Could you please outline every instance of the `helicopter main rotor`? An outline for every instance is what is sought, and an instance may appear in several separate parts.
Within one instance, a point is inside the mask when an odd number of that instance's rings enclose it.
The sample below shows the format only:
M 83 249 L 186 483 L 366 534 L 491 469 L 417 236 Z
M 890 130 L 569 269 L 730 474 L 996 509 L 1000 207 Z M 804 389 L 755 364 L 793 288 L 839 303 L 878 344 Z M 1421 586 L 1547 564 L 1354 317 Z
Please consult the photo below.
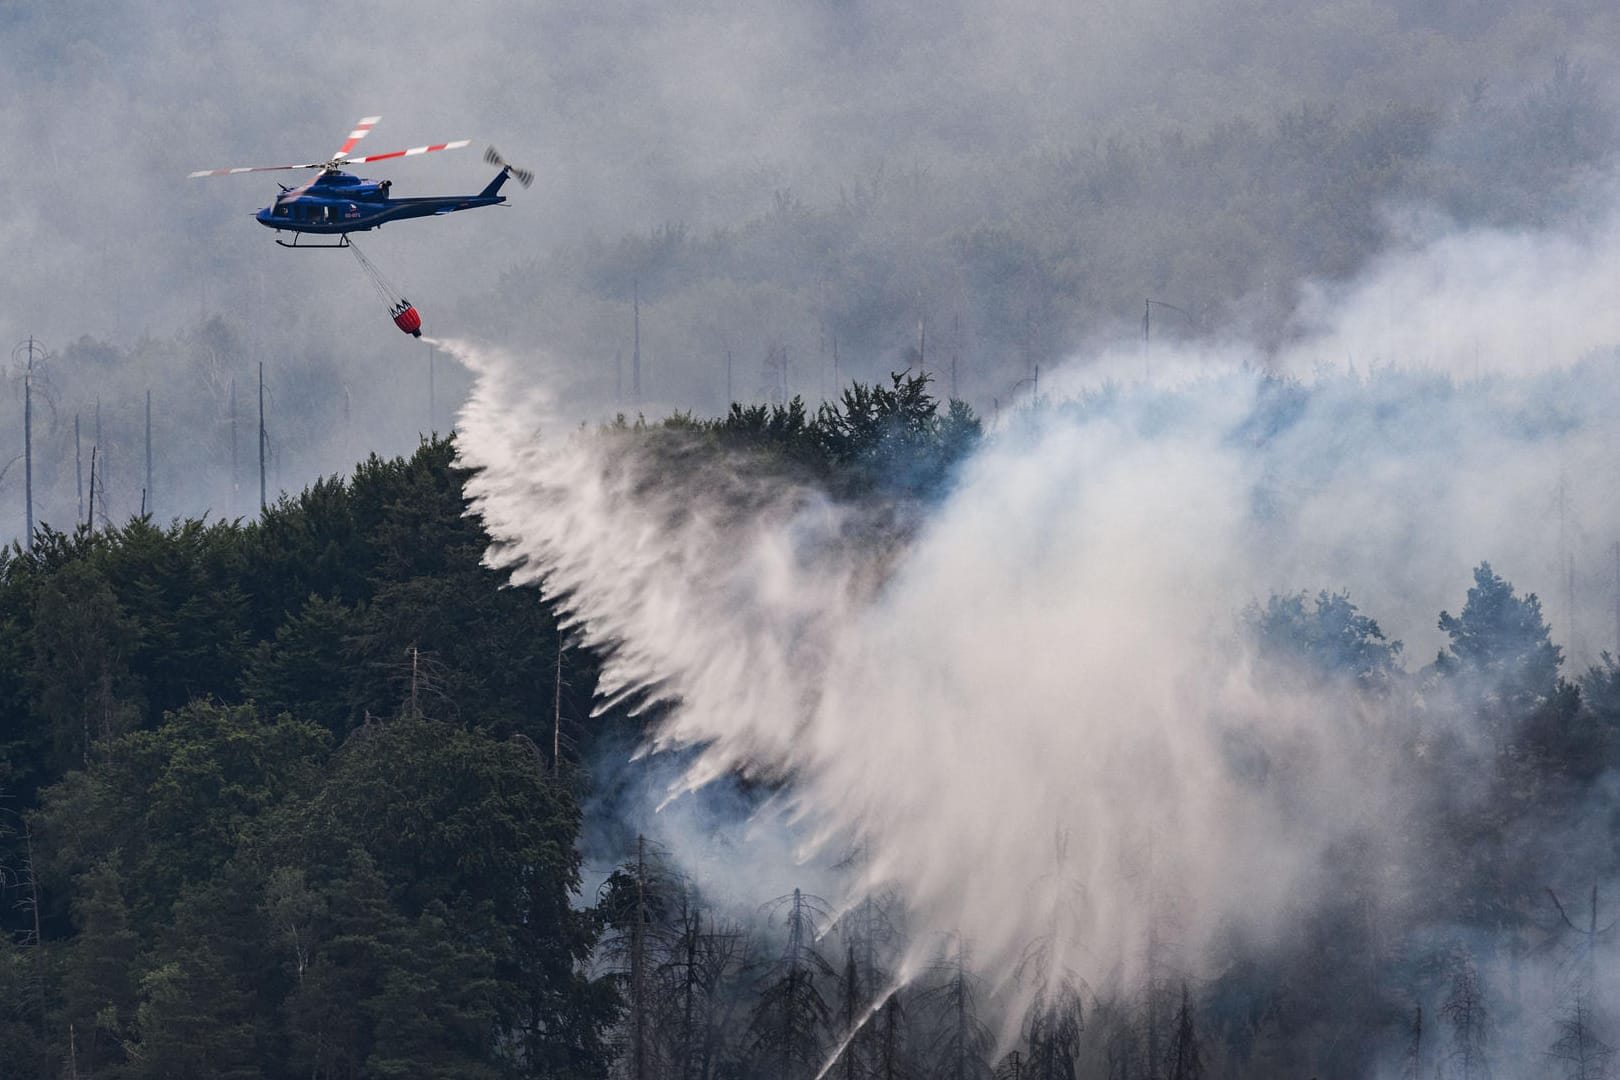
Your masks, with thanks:
M 358 122 L 341 148 L 327 161 L 311 163 L 271 166 L 239 167 L 198 171 L 188 174 L 188 179 L 250 172 L 319 169 L 328 174 L 340 172 L 344 167 L 465 147 L 472 141 L 466 139 L 438 144 L 434 144 L 374 155 L 359 157 L 347 156 L 380 120 L 379 116 L 364 117 Z

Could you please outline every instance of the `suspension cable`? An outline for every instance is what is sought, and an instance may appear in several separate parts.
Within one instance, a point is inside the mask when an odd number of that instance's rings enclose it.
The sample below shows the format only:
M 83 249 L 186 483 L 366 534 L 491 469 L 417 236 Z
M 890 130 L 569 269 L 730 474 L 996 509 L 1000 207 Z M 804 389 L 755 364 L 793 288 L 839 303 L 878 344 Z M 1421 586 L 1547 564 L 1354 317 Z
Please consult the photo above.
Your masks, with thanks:
M 405 304 L 403 296 L 371 261 L 363 253 L 350 235 L 349 246 L 360 266 L 371 282 L 377 293 L 387 307 L 391 315 L 396 313 L 399 308 Z

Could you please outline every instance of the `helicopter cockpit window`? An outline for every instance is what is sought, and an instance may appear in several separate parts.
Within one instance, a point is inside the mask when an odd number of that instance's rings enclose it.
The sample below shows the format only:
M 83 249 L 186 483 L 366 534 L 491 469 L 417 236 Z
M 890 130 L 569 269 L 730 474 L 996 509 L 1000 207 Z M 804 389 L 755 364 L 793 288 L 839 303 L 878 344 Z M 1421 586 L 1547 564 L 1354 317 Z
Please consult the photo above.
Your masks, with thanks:
M 285 205 L 277 205 L 273 210 L 272 216 L 276 218 L 289 218 L 290 214 L 289 207 Z

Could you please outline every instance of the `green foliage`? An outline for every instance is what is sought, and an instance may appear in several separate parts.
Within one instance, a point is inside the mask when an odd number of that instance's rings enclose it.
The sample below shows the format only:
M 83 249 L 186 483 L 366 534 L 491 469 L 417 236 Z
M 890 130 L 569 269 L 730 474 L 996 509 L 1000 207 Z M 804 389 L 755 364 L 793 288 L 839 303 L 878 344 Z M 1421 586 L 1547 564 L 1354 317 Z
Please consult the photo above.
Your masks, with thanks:
M 1348 678 L 1364 688 L 1386 687 L 1398 671 L 1401 643 L 1387 641 L 1377 622 L 1360 613 L 1347 594 L 1322 591 L 1316 596 L 1309 610 L 1305 593 L 1271 597 L 1264 609 L 1252 604 L 1244 613 L 1243 619 L 1264 659 L 1322 679 Z
M 75 1046 L 83 1068 L 91 1073 L 123 1059 L 123 1041 L 134 1029 L 138 1000 L 135 982 L 139 942 L 124 895 L 118 870 L 110 861 L 102 861 L 80 876 L 72 914 L 78 932 L 69 944 L 62 972 L 62 1012 L 75 1034 Z
M 133 726 L 139 712 L 138 681 L 130 666 L 141 636 L 139 623 L 127 615 L 106 578 L 90 562 L 73 562 L 38 582 L 32 590 L 31 633 L 32 655 L 28 673 L 34 707 L 50 734 L 52 771 L 88 764 L 95 744 L 107 741 Z
M 175 958 L 149 971 L 142 980 L 138 1019 L 141 1036 L 134 1072 L 136 1076 L 182 1080 L 205 1080 L 210 1077 L 255 1078 L 261 1075 L 253 1060 L 251 1023 L 245 1008 L 245 992 L 224 958 L 202 943 L 179 946 Z
M 237 531 L 229 525 L 185 521 L 162 530 L 141 518 L 132 520 L 97 548 L 103 572 L 123 611 L 141 628 L 136 646 L 129 658 L 130 668 L 143 687 L 149 723 L 196 698 L 234 684 L 240 675 L 248 641 L 243 555 Z
M 795 396 L 785 405 L 731 403 L 729 414 L 714 425 L 714 430 L 730 445 L 768 449 L 800 464 L 814 466 L 823 465 L 821 442 L 809 418 L 802 398 Z
M 411 460 L 368 460 L 350 481 L 326 480 L 249 525 L 182 523 L 43 534 L 36 552 L 0 552 L 0 1055 L 21 1074 L 48 1075 L 70 1060 L 82 1075 L 120 1077 L 537 1077 L 603 1080 L 615 1063 L 609 1032 L 625 1017 L 621 978 L 593 976 L 591 966 L 631 932 L 636 880 L 615 875 L 594 908 L 578 906 L 580 807 L 549 754 L 560 653 L 565 739 L 581 739 L 597 661 L 564 645 L 552 610 L 481 565 L 487 539 L 467 516 L 450 443 L 427 441 Z M 1388 740 L 1389 767 L 1424 799 L 1422 858 L 1435 872 L 1406 910 L 1373 911 L 1378 877 L 1399 855 L 1352 831 L 1323 854 L 1325 893 L 1300 922 L 1310 968 L 1248 943 L 1221 956 L 1207 990 L 1158 1009 L 1154 1046 L 1139 1039 L 1140 1005 L 1064 984 L 1036 1000 L 1012 1056 L 1023 1075 L 1092 1075 L 1103 1063 L 1138 1076 L 1149 1050 L 1161 1075 L 1371 1070 L 1375 1051 L 1360 1044 L 1400 1028 L 1413 996 L 1453 1031 L 1447 1062 L 1482 1062 L 1486 986 L 1426 935 L 1428 917 L 1471 933 L 1529 933 L 1546 882 L 1573 866 L 1600 876 L 1615 869 L 1608 824 L 1581 821 L 1620 759 L 1620 666 L 1610 656 L 1567 683 L 1539 605 L 1481 563 L 1461 614 L 1439 617 L 1450 644 L 1427 681 L 1403 676 L 1400 646 L 1341 592 L 1276 596 L 1242 615 L 1266 676 L 1311 693 L 1356 687 L 1395 721 L 1359 734 Z M 656 937 L 645 982 L 656 1065 L 719 1078 L 811 1075 L 841 1032 L 825 993 L 836 977 L 815 946 L 824 912 L 801 893 L 778 904 L 786 945 L 763 965 L 739 929 L 706 925 L 698 890 L 647 891 Z M 839 498 L 905 506 L 939 496 L 981 436 L 978 421 L 960 401 L 941 411 L 928 375 L 900 373 L 810 413 L 799 399 L 608 432 L 697 466 L 749 454 Z M 959 966 L 946 1013 L 912 1009 L 903 990 L 872 1018 L 844 1069 L 913 1076 L 925 1055 L 964 1075 L 983 1075 L 988 1052 Z M 1404 729 L 1457 703 L 1496 738 L 1496 755 L 1480 754 L 1468 730 Z M 850 948 L 842 1012 L 856 1012 L 883 980 L 857 974 Z M 1261 439 L 1285 430 L 1295 401 L 1281 384 Z M 1531 858 L 1512 850 L 1518 836 L 1553 836 Z M 33 938 L 33 884 L 40 887 L 41 940 Z M 1282 754 L 1270 766 L 1278 780 L 1295 764 Z
M 187 887 L 209 882 L 232 857 L 245 832 L 284 799 L 308 791 L 325 749 L 327 734 L 316 726 L 284 716 L 267 722 L 251 706 L 220 707 L 197 702 L 173 714 L 157 730 L 132 732 L 108 743 L 106 760 L 69 777 L 46 793 L 39 826 L 51 855 L 50 874 L 58 880 L 77 880 L 111 866 L 124 884 L 127 901 L 144 924 L 160 919 Z
M 600 1060 L 599 1029 L 610 1014 L 611 999 L 592 993 L 576 973 L 593 943 L 593 923 L 569 903 L 578 884 L 577 811 L 565 790 L 538 773 L 527 748 L 431 720 L 406 718 L 360 729 L 334 757 L 318 791 L 279 815 L 254 857 L 272 870 L 269 901 L 284 963 L 298 973 L 293 1013 L 320 1019 L 324 1034 L 303 1046 L 311 1060 L 366 1057 L 378 1075 L 496 1075 L 503 1068 L 522 1068 L 524 1075 L 590 1075 L 591 1060 Z
M 6 1063 L 8 1074 L 22 1076 L 47 1075 L 46 1019 L 40 1007 L 37 957 L 33 949 L 20 946 L 9 934 L 0 934 L 0 1060 Z
M 556 679 L 568 683 L 563 705 L 578 719 L 595 682 L 595 658 L 563 647 L 552 611 L 529 593 L 510 591 L 480 561 L 488 538 L 467 518 L 450 443 L 437 439 L 406 460 L 364 462 L 351 482 L 323 481 L 249 525 L 182 522 L 162 529 L 141 518 L 117 529 L 42 534 L 35 551 L 0 554 L 0 797 L 12 798 L 0 837 L 0 1039 L 9 1061 L 74 1060 L 81 1074 L 164 1077 L 393 1076 L 602 1078 L 611 1057 L 602 1036 L 616 1006 L 612 989 L 584 974 L 597 923 L 571 903 L 579 882 L 577 803 L 532 747 L 550 743 Z M 19 903 L 22 865 L 38 866 L 45 942 L 32 945 L 32 907 Z M 36 860 L 28 855 L 14 810 L 28 814 Z M 561 733 L 572 742 L 582 734 L 574 718 Z
M 818 437 L 829 465 L 858 483 L 886 493 L 922 495 L 937 493 L 952 467 L 976 446 L 980 433 L 979 423 L 964 403 L 953 401 L 944 418 L 938 415 L 938 401 L 928 393 L 929 374 L 891 374 L 890 385 L 852 383 L 837 407 L 824 405 L 817 419 Z
M 1552 697 L 1556 689 L 1563 651 L 1551 642 L 1549 630 L 1542 616 L 1540 601 L 1534 594 L 1518 598 L 1511 584 L 1494 573 L 1488 563 L 1481 563 L 1474 571 L 1474 586 L 1468 590 L 1467 602 L 1458 617 L 1442 611 L 1437 626 L 1451 638 L 1449 648 L 1437 657 L 1436 668 L 1446 675 L 1467 680 L 1487 704 L 1506 711 L 1522 711 Z
M 711 435 L 724 447 L 760 452 L 804 471 L 836 493 L 852 497 L 923 498 L 942 494 L 956 466 L 976 448 L 982 436 L 982 425 L 966 403 L 952 399 L 941 416 L 938 400 L 930 393 L 931 374 L 903 372 L 890 375 L 889 385 L 852 382 L 838 402 L 823 404 L 812 419 L 799 396 L 779 405 L 731 403 L 729 414 L 714 422 L 694 422 L 684 416 L 665 425 L 665 430 L 693 430 Z
M 247 659 L 241 683 L 243 696 L 271 714 L 297 709 L 300 715 L 342 736 L 352 727 L 351 687 L 353 682 L 349 643 L 359 629 L 356 611 L 341 602 L 312 595 L 274 631 L 274 640 L 259 641 Z

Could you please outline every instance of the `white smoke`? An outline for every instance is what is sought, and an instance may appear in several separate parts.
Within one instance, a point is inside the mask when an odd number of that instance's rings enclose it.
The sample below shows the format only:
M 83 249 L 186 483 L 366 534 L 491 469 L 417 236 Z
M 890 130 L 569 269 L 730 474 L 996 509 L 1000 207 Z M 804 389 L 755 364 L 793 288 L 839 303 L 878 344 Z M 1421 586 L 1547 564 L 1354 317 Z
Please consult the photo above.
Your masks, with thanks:
M 1620 202 L 1611 187 L 1607 200 L 1559 230 L 1484 228 L 1454 232 L 1445 223 L 1414 216 L 1406 244 L 1383 254 L 1355 281 L 1341 288 L 1318 285 L 1307 290 L 1296 320 L 1306 337 L 1281 360 L 1291 370 L 1309 371 L 1315 363 L 1358 363 L 1363 369 L 1385 365 L 1426 368 L 1471 377 L 1493 374 L 1532 374 L 1557 370 L 1594 351 L 1612 348 L 1620 338 L 1620 306 L 1613 301 L 1620 284 Z
M 1609 585 L 1595 586 L 1620 523 L 1611 477 L 1620 386 L 1612 359 L 1572 362 L 1620 337 L 1608 316 L 1581 322 L 1619 248 L 1611 227 L 1595 242 L 1485 234 L 1444 240 L 1395 259 L 1320 318 L 1316 347 L 1447 370 L 1323 371 L 1305 382 L 1277 381 L 1238 359 L 1172 388 L 1108 383 L 1074 404 L 1026 414 L 986 441 L 943 503 L 915 528 L 879 521 L 748 459 L 726 456 L 682 433 L 570 432 L 550 410 L 543 361 L 450 342 L 477 380 L 458 427 L 473 506 L 497 542 L 491 560 L 556 596 L 591 641 L 610 650 L 606 694 L 649 692 L 674 704 L 653 735 L 654 746 L 701 748 L 681 785 L 691 789 L 733 772 L 783 779 L 808 843 L 859 846 L 849 897 L 892 888 L 907 900 L 918 942 L 956 929 L 972 940 L 982 968 L 1006 980 L 1034 940 L 1047 942 L 1047 968 L 1104 988 L 1140 978 L 1150 926 L 1174 927 L 1176 964 L 1197 976 L 1222 933 L 1270 942 L 1320 887 L 1323 856 L 1348 836 L 1372 836 L 1391 866 L 1388 904 L 1401 903 L 1407 796 L 1388 781 L 1378 726 L 1397 722 L 1350 698 L 1299 698 L 1259 692 L 1235 627 L 1239 610 L 1275 592 L 1342 588 L 1393 637 L 1406 638 L 1414 670 L 1439 646 L 1435 615 L 1460 608 L 1472 565 L 1487 558 L 1524 592 L 1540 591 L 1564 643 L 1584 624 L 1589 654 L 1611 643 Z M 1501 356 L 1522 356 L 1524 326 L 1547 326 L 1539 376 L 1473 379 L 1465 317 L 1498 329 Z M 1233 745 L 1259 745 L 1276 768 L 1261 782 L 1236 758 Z M 1382 309 L 1397 295 L 1418 315 L 1392 321 Z M 1088 372 L 1079 366 L 1057 385 L 1079 394 Z M 1298 368 L 1314 349 L 1301 347 L 1283 363 Z

